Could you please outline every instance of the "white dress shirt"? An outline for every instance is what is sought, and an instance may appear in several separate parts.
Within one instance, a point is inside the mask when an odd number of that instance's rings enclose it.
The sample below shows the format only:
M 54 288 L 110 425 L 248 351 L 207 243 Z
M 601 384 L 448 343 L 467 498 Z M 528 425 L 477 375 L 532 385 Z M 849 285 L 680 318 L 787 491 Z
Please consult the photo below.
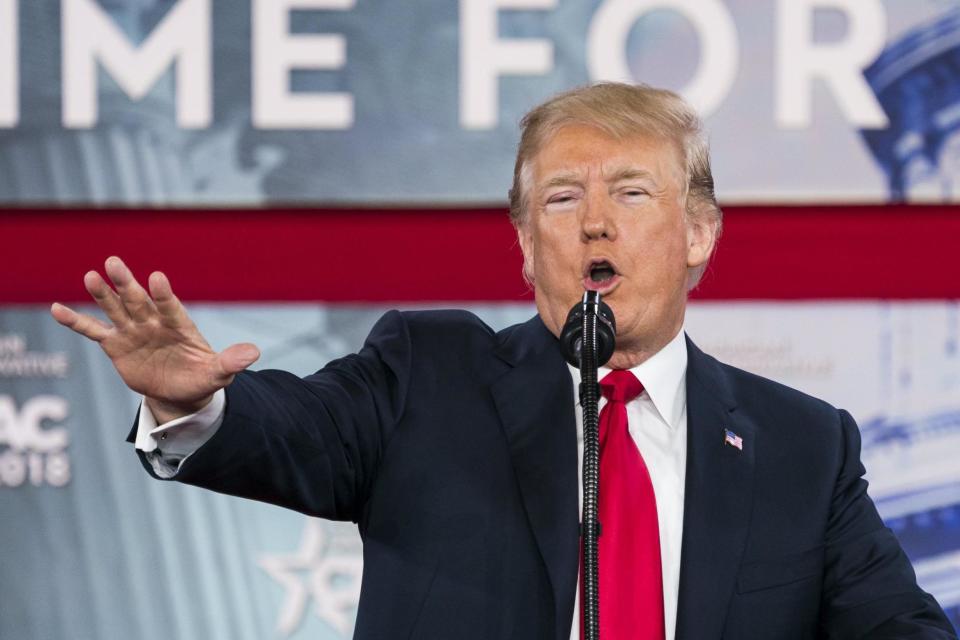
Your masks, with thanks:
M 209 404 L 198 412 L 158 425 L 154 416 L 148 407 L 144 399 L 141 404 L 135 441 L 135 448 L 144 452 L 154 471 L 160 478 L 169 478 L 174 476 L 185 459 L 197 450 L 213 436 L 222 424 L 225 412 L 225 390 L 219 389 Z
M 666 640 L 673 640 L 675 635 L 683 516 L 687 438 L 686 384 L 687 352 L 684 335 L 681 330 L 661 351 L 631 370 L 644 386 L 644 392 L 626 405 L 630 433 L 643 457 L 652 481 L 657 507 L 662 562 Z M 175 475 L 183 461 L 212 437 L 222 423 L 225 410 L 225 391 L 218 390 L 208 405 L 199 412 L 159 425 L 145 403 L 141 402 L 135 447 L 144 452 L 157 476 L 168 478 Z M 582 410 L 579 403 L 580 371 L 570 366 L 574 391 L 578 450 L 579 478 L 582 474 L 583 440 Z M 571 636 L 571 640 L 580 640 L 579 585 L 578 583 Z M 597 378 L 602 379 L 611 369 L 601 367 Z M 606 401 L 601 397 L 599 405 L 601 411 Z M 582 486 L 580 486 L 580 501 L 582 513 Z
M 660 538 L 666 640 L 673 640 L 675 635 L 684 504 L 687 438 L 686 384 L 687 350 L 684 334 L 682 330 L 666 346 L 647 360 L 631 370 L 644 386 L 644 392 L 626 404 L 629 431 L 647 466 L 655 494 Z M 583 441 L 582 409 L 579 403 L 580 370 L 570 366 L 575 396 L 579 471 L 582 477 Z M 571 640 L 580 640 L 580 587 L 578 582 Z M 601 380 L 611 369 L 602 366 L 597 373 Z M 606 400 L 601 397 L 599 404 L 600 411 L 605 406 Z M 578 483 L 580 490 L 580 501 L 582 514 L 582 483 Z

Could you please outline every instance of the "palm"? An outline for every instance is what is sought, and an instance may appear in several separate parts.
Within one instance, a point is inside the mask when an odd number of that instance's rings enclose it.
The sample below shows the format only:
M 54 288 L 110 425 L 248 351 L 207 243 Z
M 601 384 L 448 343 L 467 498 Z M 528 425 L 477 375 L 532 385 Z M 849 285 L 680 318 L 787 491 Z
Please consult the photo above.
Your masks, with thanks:
M 165 276 L 158 272 L 151 275 L 149 282 L 150 293 L 143 289 L 119 258 L 109 258 L 106 264 L 107 273 L 116 287 L 116 292 L 94 271 L 84 277 L 84 285 L 113 324 L 108 324 L 88 315 L 79 313 L 56 303 L 50 311 L 58 322 L 99 343 L 128 387 L 152 400 L 151 408 L 160 408 L 167 418 L 194 412 L 205 405 L 212 393 L 229 384 L 235 374 L 250 365 L 259 355 L 255 346 L 248 344 L 234 345 L 218 354 L 211 348 L 174 294 Z
M 127 385 L 139 393 L 170 402 L 182 401 L 187 402 L 195 401 L 215 391 L 217 387 L 213 385 L 209 373 L 215 353 L 191 323 L 190 330 L 185 331 L 166 327 L 141 328 L 137 331 L 121 331 L 114 327 L 100 344 Z

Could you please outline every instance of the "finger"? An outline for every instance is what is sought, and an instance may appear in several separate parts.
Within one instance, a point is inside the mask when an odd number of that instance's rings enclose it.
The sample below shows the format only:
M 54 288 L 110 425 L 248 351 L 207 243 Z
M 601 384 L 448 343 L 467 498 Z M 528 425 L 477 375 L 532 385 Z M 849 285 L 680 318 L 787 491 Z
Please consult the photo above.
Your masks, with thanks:
M 224 378 L 230 377 L 244 370 L 256 361 L 260 356 L 260 351 L 253 343 L 239 343 L 231 346 L 221 352 L 217 357 L 218 364 Z
M 109 325 L 89 315 L 79 313 L 68 307 L 59 303 L 54 303 L 51 307 L 51 314 L 57 322 L 90 339 L 99 342 L 107 337 L 111 329 Z
M 119 257 L 112 256 L 105 261 L 105 267 L 107 274 L 116 287 L 124 307 L 134 321 L 141 322 L 148 320 L 155 311 L 154 305 L 147 293 L 135 278 L 132 273 Z
M 115 326 L 123 326 L 130 322 L 131 318 L 122 304 L 118 295 L 103 279 L 97 271 L 89 271 L 84 277 L 84 284 L 86 289 Z
M 181 326 L 189 321 L 189 317 L 183 305 L 173 292 L 169 280 L 163 272 L 155 271 L 148 277 L 148 285 L 150 294 L 163 321 L 170 326 Z

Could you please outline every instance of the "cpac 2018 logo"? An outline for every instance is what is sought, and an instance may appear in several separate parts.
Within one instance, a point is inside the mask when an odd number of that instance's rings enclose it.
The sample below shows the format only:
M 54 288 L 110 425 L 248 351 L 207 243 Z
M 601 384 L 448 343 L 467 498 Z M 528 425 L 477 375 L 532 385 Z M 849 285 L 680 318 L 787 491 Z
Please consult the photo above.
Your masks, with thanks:
M 69 434 L 66 428 L 57 425 L 68 417 L 68 403 L 60 396 L 45 394 L 36 395 L 20 402 L 12 395 L 0 394 L 0 487 L 18 487 L 26 485 L 62 487 L 69 483 L 71 476 L 70 460 L 67 451 Z M 67 373 L 68 365 L 66 354 L 61 352 L 51 353 L 28 351 L 25 339 L 17 334 L 0 335 L 0 378 L 63 378 Z
M 0 395 L 0 447 L 8 447 L 0 455 L 0 487 L 16 487 L 28 483 L 35 486 L 48 485 L 60 487 L 66 485 L 70 479 L 70 464 L 66 449 L 69 442 L 69 434 L 64 427 L 42 427 L 45 420 L 59 422 L 64 420 L 68 413 L 67 402 L 61 397 L 50 395 L 42 395 L 31 398 L 18 409 L 12 396 Z

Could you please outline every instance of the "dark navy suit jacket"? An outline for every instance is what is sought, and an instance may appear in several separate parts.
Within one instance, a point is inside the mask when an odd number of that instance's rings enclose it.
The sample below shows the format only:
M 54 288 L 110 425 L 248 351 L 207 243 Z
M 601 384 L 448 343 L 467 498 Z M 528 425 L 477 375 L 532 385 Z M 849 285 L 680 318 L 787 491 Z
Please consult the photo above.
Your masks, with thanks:
M 555 339 L 537 317 L 496 334 L 468 312 L 389 312 L 376 324 L 363 349 L 303 379 L 282 371 L 243 373 L 227 388 L 226 419 L 216 435 L 183 463 L 176 480 L 288 507 L 315 516 L 357 522 L 364 542 L 364 574 L 355 635 L 357 639 L 568 640 L 578 573 L 578 466 L 572 381 Z M 916 586 L 913 570 L 892 533 L 885 528 L 866 492 L 857 426 L 848 414 L 794 390 L 717 362 L 688 341 L 687 399 L 688 448 L 677 628 L 677 640 L 832 638 L 956 638 L 937 603 Z M 725 428 L 743 437 L 743 451 L 724 444 Z

